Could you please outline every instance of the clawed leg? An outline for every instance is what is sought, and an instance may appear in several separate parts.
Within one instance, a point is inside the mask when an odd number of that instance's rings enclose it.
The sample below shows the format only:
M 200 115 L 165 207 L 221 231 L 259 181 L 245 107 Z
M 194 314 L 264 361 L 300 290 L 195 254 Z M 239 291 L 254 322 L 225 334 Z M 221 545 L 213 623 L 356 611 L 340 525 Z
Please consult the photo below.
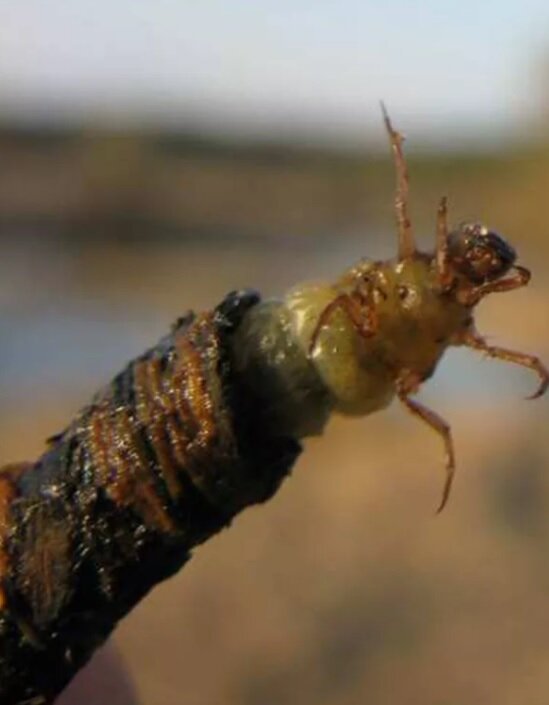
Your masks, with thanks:
M 446 477 L 441 500 L 436 513 L 440 513 L 446 505 L 450 493 L 455 472 L 455 458 L 452 435 L 450 427 L 440 416 L 430 409 L 419 402 L 409 397 L 406 389 L 402 389 L 397 391 L 399 398 L 405 406 L 411 413 L 420 418 L 442 437 L 445 453 L 445 465 Z
M 435 263 L 440 290 L 445 291 L 451 285 L 451 274 L 448 261 L 448 231 L 447 208 L 447 197 L 442 197 L 440 201 L 437 213 L 436 240 L 436 244 Z
M 483 284 L 468 291 L 466 295 L 466 299 L 461 302 L 467 305 L 476 305 L 486 294 L 504 292 L 513 290 L 527 285 L 531 277 L 530 271 L 522 266 L 514 265 L 513 272 L 510 276 L 497 280 Z
M 395 199 L 395 210 L 398 229 L 399 243 L 399 250 L 398 254 L 399 260 L 406 259 L 412 257 L 416 250 L 408 208 L 409 181 L 406 161 L 403 152 L 402 145 L 404 141 L 403 137 L 398 131 L 394 130 L 385 106 L 382 102 L 381 105 L 385 126 L 388 133 L 395 163 L 397 180 L 397 189 Z
M 467 331 L 460 340 L 460 344 L 482 352 L 492 358 L 514 363 L 532 370 L 536 372 L 540 379 L 540 384 L 536 392 L 526 398 L 533 399 L 542 396 L 546 391 L 549 385 L 549 372 L 540 360 L 535 356 L 509 350 L 504 348 L 488 345 L 482 336 L 474 331 Z
M 377 328 L 377 319 L 373 307 L 369 306 L 367 301 L 363 296 L 355 297 L 349 294 L 342 294 L 337 297 L 329 304 L 325 308 L 319 318 L 310 340 L 308 354 L 310 358 L 313 354 L 321 331 L 327 324 L 330 318 L 337 309 L 344 311 L 351 321 L 359 334 L 363 337 L 367 338 L 373 335 Z

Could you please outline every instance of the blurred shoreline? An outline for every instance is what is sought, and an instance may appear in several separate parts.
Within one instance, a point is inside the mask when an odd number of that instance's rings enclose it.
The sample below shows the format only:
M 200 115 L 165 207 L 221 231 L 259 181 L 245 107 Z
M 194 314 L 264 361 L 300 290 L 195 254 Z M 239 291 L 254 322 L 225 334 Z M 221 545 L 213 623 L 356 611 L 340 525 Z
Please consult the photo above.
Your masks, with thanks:
M 3 125 L 0 129 L 0 240 L 38 238 L 68 243 L 76 240 L 117 242 L 244 241 L 249 245 L 287 237 L 293 240 L 354 236 L 392 225 L 391 199 L 394 176 L 388 149 L 376 151 L 302 147 L 273 141 L 254 144 L 204 137 L 199 134 L 151 133 L 134 131 L 25 129 Z M 535 196 L 524 188 L 535 182 L 539 193 L 546 187 L 549 168 L 549 144 L 535 142 L 507 147 L 505 152 L 435 153 L 413 150 L 409 160 L 412 183 L 412 205 L 419 229 L 431 229 L 436 201 L 444 193 L 450 197 L 452 211 L 492 219 L 506 204 L 493 199 L 504 183 L 513 192 L 513 212 L 504 211 L 506 228 L 524 227 L 524 215 L 528 210 L 528 222 L 539 227 L 543 221 Z M 413 147 L 414 135 L 408 137 Z

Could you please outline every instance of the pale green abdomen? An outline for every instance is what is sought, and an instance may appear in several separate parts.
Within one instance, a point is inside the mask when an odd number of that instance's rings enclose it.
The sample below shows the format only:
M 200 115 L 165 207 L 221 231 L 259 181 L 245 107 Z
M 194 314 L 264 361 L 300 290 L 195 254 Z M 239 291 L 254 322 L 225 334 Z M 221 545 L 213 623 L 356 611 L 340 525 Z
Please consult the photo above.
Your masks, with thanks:
M 386 368 L 355 330 L 345 313 L 339 310 L 335 311 L 329 322 L 320 332 L 314 350 L 309 354 L 311 340 L 319 318 L 325 308 L 337 295 L 333 287 L 308 284 L 292 290 L 283 301 L 268 301 L 260 303 L 249 311 L 236 334 L 234 347 L 236 360 L 241 376 L 260 399 L 267 422 L 281 433 L 301 437 L 320 434 L 332 411 L 350 415 L 364 415 L 385 407 L 392 399 L 394 392 L 393 383 Z
M 394 397 L 394 384 L 389 371 L 377 351 L 375 341 L 360 336 L 346 313 L 341 309 L 336 309 L 319 332 L 311 357 L 314 367 L 333 398 L 335 411 L 349 415 L 365 415 L 386 407 Z M 337 296 L 338 292 L 331 286 L 309 284 L 292 289 L 284 300 L 291 315 L 292 334 L 303 352 L 307 354 L 319 318 L 325 309 Z

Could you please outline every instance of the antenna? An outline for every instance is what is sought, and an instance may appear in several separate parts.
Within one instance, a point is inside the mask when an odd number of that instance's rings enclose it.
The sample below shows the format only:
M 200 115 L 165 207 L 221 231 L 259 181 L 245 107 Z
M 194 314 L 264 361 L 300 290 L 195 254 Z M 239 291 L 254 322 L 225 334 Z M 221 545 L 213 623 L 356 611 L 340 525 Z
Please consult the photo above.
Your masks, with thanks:
M 405 138 L 393 128 L 385 105 L 381 101 L 381 108 L 386 129 L 388 133 L 396 170 L 397 184 L 395 199 L 395 211 L 398 230 L 398 257 L 400 261 L 413 257 L 416 251 L 415 241 L 408 210 L 409 183 L 407 166 L 402 147 Z

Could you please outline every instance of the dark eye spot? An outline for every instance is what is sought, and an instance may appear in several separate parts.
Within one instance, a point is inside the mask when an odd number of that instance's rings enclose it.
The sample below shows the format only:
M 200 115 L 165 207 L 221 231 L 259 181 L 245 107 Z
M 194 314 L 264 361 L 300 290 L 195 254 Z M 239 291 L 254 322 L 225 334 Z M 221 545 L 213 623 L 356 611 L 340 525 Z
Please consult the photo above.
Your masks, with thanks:
M 384 301 L 387 300 L 388 296 L 387 292 L 385 290 L 378 286 L 375 287 L 375 292 L 379 294 L 379 295 Z
M 480 284 L 495 280 L 505 274 L 514 264 L 516 257 L 515 251 L 501 236 L 478 223 L 469 223 L 461 226 L 450 234 L 448 240 L 448 246 L 449 258 L 455 271 L 463 276 L 470 282 L 474 284 Z
M 410 291 L 408 287 L 406 286 L 399 286 L 397 290 L 398 296 L 401 301 L 403 301 L 407 298 L 408 298 Z
M 486 247 L 479 246 L 477 245 L 472 248 L 471 253 L 471 257 L 475 259 L 479 259 L 479 260 L 489 255 L 490 254 Z

